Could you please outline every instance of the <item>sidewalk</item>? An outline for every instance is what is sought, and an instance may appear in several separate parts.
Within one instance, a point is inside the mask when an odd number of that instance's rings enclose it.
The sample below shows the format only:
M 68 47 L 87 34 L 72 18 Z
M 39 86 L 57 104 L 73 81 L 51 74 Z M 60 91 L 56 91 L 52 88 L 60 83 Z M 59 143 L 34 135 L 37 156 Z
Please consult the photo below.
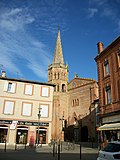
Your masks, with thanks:
M 58 154 L 57 155 L 56 151 L 53 157 L 53 146 L 43 145 L 42 147 L 38 146 L 31 148 L 27 146 L 25 150 L 25 148 L 26 147 L 22 146 L 16 149 L 18 150 L 10 149 L 6 149 L 6 152 L 4 152 L 3 147 L 0 151 L 0 160 L 27 160 L 25 159 L 34 160 L 41 160 L 39 159 L 46 160 L 58 160 Z M 80 147 L 79 145 L 75 145 L 74 151 L 71 147 L 68 151 L 68 149 L 66 145 L 63 145 L 62 147 L 62 151 L 60 151 L 60 158 L 59 160 L 73 160 L 73 159 L 77 160 L 95 160 L 97 159 L 97 155 L 98 151 L 97 148 L 83 147 L 81 149 L 82 153 L 81 154 L 81 159 L 80 158 Z

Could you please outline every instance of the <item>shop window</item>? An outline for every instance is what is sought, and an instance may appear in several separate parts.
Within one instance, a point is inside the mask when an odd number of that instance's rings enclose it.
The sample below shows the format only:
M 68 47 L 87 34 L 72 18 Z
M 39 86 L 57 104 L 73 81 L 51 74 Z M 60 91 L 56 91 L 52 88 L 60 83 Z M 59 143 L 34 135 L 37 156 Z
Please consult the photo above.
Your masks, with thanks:
M 47 97 L 49 96 L 49 88 L 47 87 L 42 87 L 42 96 Z
M 4 112 L 4 114 L 13 114 L 14 108 L 14 102 L 12 101 L 5 101 Z
M 28 95 L 32 95 L 33 93 L 33 85 L 25 85 L 25 94 Z
M 27 144 L 28 134 L 28 128 L 23 126 L 19 126 L 19 128 L 17 128 L 16 142 L 16 144 Z
M 5 81 L 4 86 L 4 91 L 12 93 L 16 93 L 15 92 L 16 83 L 9 82 Z
M 104 65 L 105 76 L 108 76 L 110 73 L 109 68 L 108 59 L 107 61 L 105 58 Z
M 111 89 L 110 85 L 107 85 L 106 88 L 106 93 L 107 101 L 106 99 L 107 104 L 111 104 L 112 103 L 111 94 Z
M 4 125 L 1 125 L 0 128 L 0 143 L 5 143 L 5 141 L 7 141 L 6 137 L 7 139 L 8 126 Z
M 23 103 L 22 111 L 22 115 L 25 116 L 31 116 L 32 114 L 32 104 L 30 103 Z

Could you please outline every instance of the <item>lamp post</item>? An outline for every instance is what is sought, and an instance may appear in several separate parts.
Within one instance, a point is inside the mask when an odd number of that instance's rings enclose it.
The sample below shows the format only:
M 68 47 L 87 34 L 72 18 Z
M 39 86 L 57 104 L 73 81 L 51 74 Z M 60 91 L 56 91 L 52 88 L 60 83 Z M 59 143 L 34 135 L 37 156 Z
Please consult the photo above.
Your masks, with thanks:
M 40 115 L 41 111 L 41 108 L 39 106 L 38 110 L 39 108 L 39 111 L 37 115 L 38 115 L 38 128 L 37 141 L 37 145 L 39 145 L 39 135 L 40 125 L 40 121 L 41 113 Z

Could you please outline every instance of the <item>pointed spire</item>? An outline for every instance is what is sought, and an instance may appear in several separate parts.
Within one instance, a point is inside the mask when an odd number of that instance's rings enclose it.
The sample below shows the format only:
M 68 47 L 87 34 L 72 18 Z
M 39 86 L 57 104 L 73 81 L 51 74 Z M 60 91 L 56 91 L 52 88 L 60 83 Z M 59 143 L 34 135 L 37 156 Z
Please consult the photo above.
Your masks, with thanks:
M 60 28 L 58 25 L 58 34 L 56 44 L 55 52 L 54 53 L 53 64 L 60 63 L 64 64 L 63 54 L 62 49 L 62 47 L 60 35 Z

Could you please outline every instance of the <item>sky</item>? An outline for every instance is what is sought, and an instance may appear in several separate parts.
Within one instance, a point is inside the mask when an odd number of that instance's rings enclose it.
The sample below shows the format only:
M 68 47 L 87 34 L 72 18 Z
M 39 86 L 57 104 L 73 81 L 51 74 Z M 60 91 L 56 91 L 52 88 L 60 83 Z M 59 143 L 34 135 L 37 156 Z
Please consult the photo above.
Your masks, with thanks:
M 52 64 L 56 42 L 57 34 L 58 30 L 58 26 L 60 26 L 61 37 L 64 60 L 65 63 L 68 64 L 69 70 L 69 81 L 74 78 L 75 73 L 77 73 L 79 77 L 85 78 L 98 79 L 97 72 L 97 67 L 96 63 L 94 59 L 98 54 L 97 47 L 97 42 L 102 42 L 105 48 L 120 35 L 120 0 L 0 0 L 0 70 L 6 70 L 6 76 L 10 78 L 17 78 L 37 81 L 42 82 L 47 82 L 48 65 Z

